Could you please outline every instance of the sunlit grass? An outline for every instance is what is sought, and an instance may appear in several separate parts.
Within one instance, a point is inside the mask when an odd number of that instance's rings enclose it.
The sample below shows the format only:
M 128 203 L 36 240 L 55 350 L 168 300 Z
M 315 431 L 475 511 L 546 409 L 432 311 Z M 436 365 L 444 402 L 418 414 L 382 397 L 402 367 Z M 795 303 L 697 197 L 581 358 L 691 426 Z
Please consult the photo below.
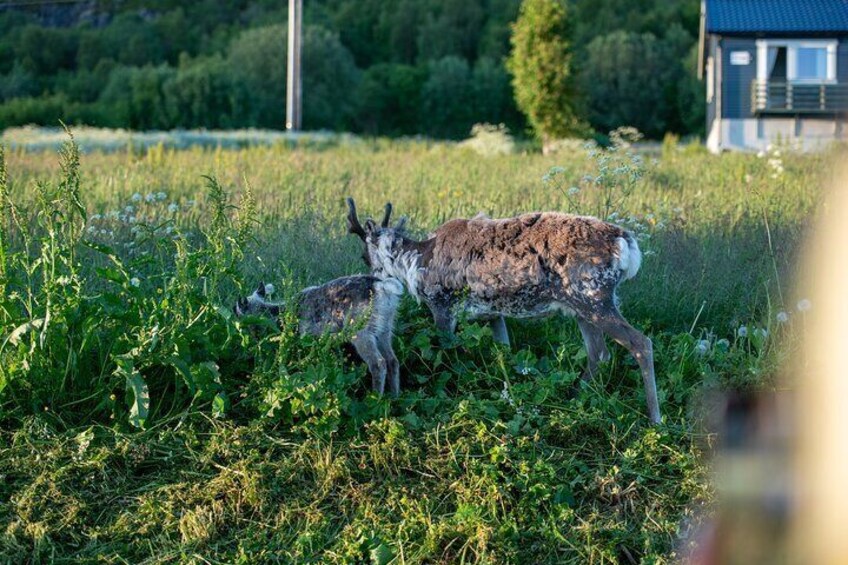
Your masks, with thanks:
M 440 340 L 425 309 L 407 298 L 402 307 L 395 346 L 402 363 L 403 395 L 394 402 L 367 394 L 363 367 L 344 358 L 339 339 L 299 338 L 290 318 L 280 329 L 244 326 L 229 314 L 234 298 L 261 280 L 274 283 L 284 299 L 307 285 L 364 269 L 359 241 L 346 234 L 344 196 L 353 195 L 363 214 L 379 212 L 388 199 L 421 236 L 447 219 L 484 212 L 497 217 L 532 210 L 597 210 L 604 185 L 625 173 L 600 169 L 604 162 L 571 145 L 559 155 L 517 154 L 483 157 L 458 145 L 415 141 L 358 140 L 317 147 L 259 146 L 246 149 L 169 149 L 165 145 L 82 154 L 80 170 L 67 146 L 62 161 L 53 152 L 7 151 L 8 185 L 2 187 L 2 308 L 0 312 L 0 558 L 11 562 L 57 560 L 262 562 L 614 562 L 671 560 L 689 521 L 712 499 L 704 461 L 711 445 L 697 415 L 703 399 L 719 387 L 769 388 L 802 329 L 805 303 L 797 304 L 791 290 L 793 258 L 819 198 L 819 180 L 827 171 L 828 155 L 780 155 L 780 171 L 770 156 L 706 154 L 697 147 L 664 146 L 661 153 L 642 155 L 644 170 L 615 217 L 640 231 L 645 260 L 640 276 L 622 286 L 623 309 L 653 339 L 664 424 L 648 427 L 638 367 L 619 349 L 590 384 L 577 384 L 586 356 L 573 321 L 510 322 L 513 350 L 496 347 L 487 328 L 462 323 L 456 342 Z M 81 211 L 73 206 L 78 170 Z

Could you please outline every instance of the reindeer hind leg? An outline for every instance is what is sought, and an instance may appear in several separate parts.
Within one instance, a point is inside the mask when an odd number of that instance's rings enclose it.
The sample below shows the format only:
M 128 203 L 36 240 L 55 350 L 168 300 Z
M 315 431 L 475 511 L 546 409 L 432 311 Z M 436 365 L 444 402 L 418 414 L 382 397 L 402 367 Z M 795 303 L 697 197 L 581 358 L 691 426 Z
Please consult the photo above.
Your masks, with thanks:
M 656 385 L 652 343 L 648 337 L 631 326 L 620 313 L 611 297 L 610 301 L 590 309 L 586 309 L 580 313 L 584 319 L 617 342 L 631 353 L 639 365 L 644 385 L 648 412 L 651 422 L 656 424 L 660 423 L 660 411 Z
M 605 342 L 603 332 L 597 327 L 585 319 L 578 317 L 577 321 L 587 352 L 587 366 L 581 376 L 583 381 L 587 381 L 595 375 L 598 366 L 600 362 L 604 362 L 610 360 L 610 354 Z

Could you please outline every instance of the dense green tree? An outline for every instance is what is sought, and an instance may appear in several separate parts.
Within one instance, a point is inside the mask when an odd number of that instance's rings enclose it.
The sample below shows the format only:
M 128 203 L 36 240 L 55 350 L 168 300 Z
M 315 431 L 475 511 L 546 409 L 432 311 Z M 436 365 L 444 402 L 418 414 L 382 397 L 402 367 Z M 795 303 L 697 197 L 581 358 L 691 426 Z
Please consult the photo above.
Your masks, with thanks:
M 163 85 L 166 114 L 172 127 L 189 128 L 226 128 L 238 125 L 234 111 L 234 91 L 230 69 L 220 54 L 211 57 L 194 60 L 184 57 L 175 75 Z
M 355 123 L 357 129 L 366 133 L 376 135 L 400 135 L 417 133 L 419 125 L 418 114 L 421 89 L 427 77 L 426 68 L 408 65 L 383 63 L 371 66 L 364 73 L 356 95 L 357 105 Z
M 588 100 L 589 119 L 596 129 L 605 132 L 621 126 L 634 126 L 649 136 L 661 137 L 667 126 L 669 113 L 675 109 L 668 98 L 664 88 L 678 64 L 668 49 L 652 35 L 620 31 L 594 39 L 587 48 L 586 64 L 582 72 L 581 81 Z
M 11 70 L 6 75 L 0 75 L 0 101 L 16 98 L 31 96 L 38 94 L 38 81 L 33 73 L 24 68 L 22 64 L 16 61 Z
M 287 29 L 283 26 L 270 26 L 246 31 L 233 41 L 228 52 L 227 62 L 237 88 L 237 121 L 241 124 L 262 127 L 282 127 L 285 118 Z M 309 26 L 303 30 L 303 119 L 305 128 L 343 128 L 352 118 L 355 102 L 352 98 L 359 80 L 359 72 L 350 53 L 342 44 L 334 33 L 319 27 Z
M 421 97 L 422 98 L 420 124 L 423 132 L 433 136 L 445 138 L 460 138 L 466 136 L 474 122 L 474 115 L 471 108 L 474 92 L 471 80 L 471 71 L 465 59 L 455 56 L 448 56 L 430 64 L 428 77 L 422 86 Z
M 512 49 L 507 66 L 512 75 L 516 102 L 537 135 L 541 138 L 545 150 L 553 140 L 582 132 L 583 126 L 576 108 L 577 93 L 575 76 L 572 70 L 572 49 L 569 39 L 570 27 L 565 5 L 559 0 L 523 0 L 518 19 L 514 25 L 511 39 Z
M 473 101 L 469 116 L 469 120 L 476 123 L 503 124 L 507 125 L 514 131 L 521 131 L 523 120 L 513 102 L 509 75 L 503 65 L 488 57 L 483 57 L 477 61 L 472 72 L 472 91 Z
M 39 4 L 0 11 L 0 109 L 6 123 L 55 123 L 63 105 L 65 121 L 129 127 L 282 127 L 284 120 L 286 3 L 278 0 L 200 0 L 188 3 L 177 0 L 106 0 L 82 11 L 76 3 Z M 475 122 L 506 123 L 515 131 L 524 132 L 525 120 L 517 108 L 504 63 L 509 51 L 512 24 L 518 16 L 521 0 L 310 0 L 304 4 L 304 125 L 308 128 L 330 128 L 391 135 L 424 134 L 453 137 L 463 136 L 468 125 Z M 577 106 L 572 75 L 589 73 L 588 48 L 594 38 L 620 30 L 638 34 L 653 33 L 667 67 L 651 99 L 662 100 L 659 121 L 665 129 L 689 133 L 702 130 L 702 84 L 693 79 L 693 66 L 688 59 L 698 31 L 698 4 L 690 0 L 558 0 L 568 10 L 564 28 L 551 36 L 560 38 L 572 72 L 556 67 L 557 81 L 538 91 L 550 101 L 556 89 L 571 108 L 552 122 L 559 128 L 579 131 L 580 119 L 590 117 L 597 130 L 607 127 L 596 118 L 604 112 L 603 103 L 581 95 L 586 104 Z M 554 26 L 543 18 L 538 28 L 524 35 L 531 44 Z M 530 51 L 520 65 L 527 69 L 553 53 Z

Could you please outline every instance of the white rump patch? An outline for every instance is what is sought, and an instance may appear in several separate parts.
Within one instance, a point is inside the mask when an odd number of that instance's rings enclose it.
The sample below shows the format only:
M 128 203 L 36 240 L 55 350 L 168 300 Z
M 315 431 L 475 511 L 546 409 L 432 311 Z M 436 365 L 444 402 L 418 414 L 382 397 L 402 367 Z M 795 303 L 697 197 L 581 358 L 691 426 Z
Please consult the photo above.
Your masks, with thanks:
M 617 252 L 618 267 L 623 273 L 623 280 L 627 280 L 633 278 L 638 272 L 641 266 L 642 258 L 641 252 L 635 239 L 628 239 L 621 237 L 617 239 L 618 253 Z

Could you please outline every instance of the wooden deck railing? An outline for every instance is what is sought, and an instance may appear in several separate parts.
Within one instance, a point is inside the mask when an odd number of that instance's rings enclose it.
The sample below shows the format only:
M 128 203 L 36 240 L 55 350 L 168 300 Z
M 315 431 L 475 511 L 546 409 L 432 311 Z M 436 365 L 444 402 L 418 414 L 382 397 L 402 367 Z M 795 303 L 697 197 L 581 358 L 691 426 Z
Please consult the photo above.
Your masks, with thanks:
M 751 85 L 752 109 L 754 113 L 848 113 L 848 83 L 797 83 L 754 80 Z

